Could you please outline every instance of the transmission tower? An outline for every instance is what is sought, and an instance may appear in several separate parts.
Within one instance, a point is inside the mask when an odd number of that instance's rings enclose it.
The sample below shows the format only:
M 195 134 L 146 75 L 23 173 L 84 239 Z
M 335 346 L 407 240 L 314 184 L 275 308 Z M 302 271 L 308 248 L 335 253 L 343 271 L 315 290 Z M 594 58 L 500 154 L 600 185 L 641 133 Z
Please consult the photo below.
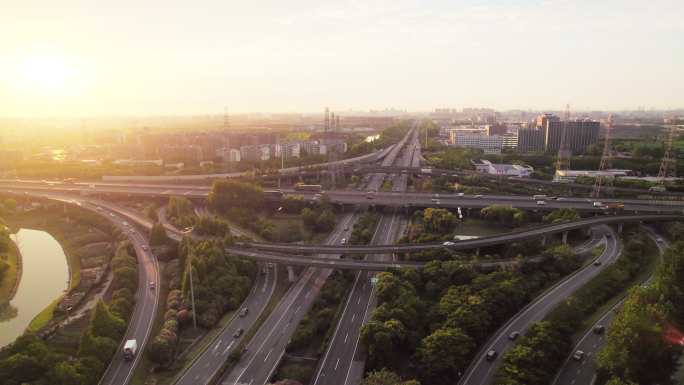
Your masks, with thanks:
M 570 117 L 570 107 L 567 103 L 564 117 L 564 121 L 562 123 L 562 127 L 560 143 L 557 157 L 556 170 L 568 170 L 570 167 L 570 151 L 567 147 L 567 126 L 569 125 Z
M 228 110 L 228 106 L 225 106 L 224 109 L 223 124 L 223 128 L 224 130 L 228 130 L 230 126 Z
M 596 176 L 594 187 L 591 194 L 591 198 L 596 198 L 600 197 L 601 189 L 604 183 L 604 177 L 602 174 L 603 171 L 612 167 L 612 158 L 611 135 L 612 130 L 613 126 L 613 117 L 610 113 L 606 126 L 606 132 L 604 142 L 604 146 L 600 164 L 597 177 Z
M 657 180 L 660 185 L 664 185 L 667 177 L 671 176 L 676 177 L 676 159 L 673 158 L 672 153 L 672 145 L 673 141 L 676 131 L 676 125 L 671 125 L 668 133 L 664 155 L 662 159 Z

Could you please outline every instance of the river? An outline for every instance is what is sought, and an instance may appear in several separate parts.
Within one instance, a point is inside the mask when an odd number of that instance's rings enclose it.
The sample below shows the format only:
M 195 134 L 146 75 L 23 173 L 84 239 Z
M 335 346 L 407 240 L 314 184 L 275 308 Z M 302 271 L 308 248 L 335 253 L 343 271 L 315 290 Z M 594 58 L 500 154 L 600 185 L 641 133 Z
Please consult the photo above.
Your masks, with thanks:
M 16 295 L 11 302 L 11 306 L 16 310 L 17 314 L 9 319 L 0 321 L 0 348 L 12 342 L 22 334 L 33 318 L 56 299 L 61 296 L 68 285 L 69 274 L 67 260 L 61 245 L 47 232 L 28 229 L 21 229 L 11 237 L 18 246 L 22 257 L 23 271 Z

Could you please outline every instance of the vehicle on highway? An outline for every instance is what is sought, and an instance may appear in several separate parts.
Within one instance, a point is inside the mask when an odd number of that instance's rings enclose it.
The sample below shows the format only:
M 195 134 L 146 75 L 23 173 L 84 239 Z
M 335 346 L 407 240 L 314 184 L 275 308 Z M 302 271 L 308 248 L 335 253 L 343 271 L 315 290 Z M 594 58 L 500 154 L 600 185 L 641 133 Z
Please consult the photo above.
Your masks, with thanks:
M 434 194 L 433 193 L 433 198 L 439 198 L 440 197 L 438 193 Z
M 535 200 L 542 200 L 547 198 L 547 196 L 546 195 L 536 194 L 537 195 L 533 195 L 532 199 Z
M 517 339 L 520 335 L 520 332 L 516 331 L 513 331 L 513 332 L 509 334 L 509 340 L 513 341 Z
M 603 203 L 599 201 L 594 201 L 593 203 L 593 207 L 603 207 Z
M 154 290 L 156 286 L 155 283 L 156 282 L 149 282 L 149 288 L 152 290 Z
M 443 244 L 443 246 L 453 246 L 456 244 L 453 242 L 449 241 L 445 241 Z
M 318 192 L 322 192 L 322 186 L 318 184 L 314 185 L 313 184 L 309 184 L 297 183 L 294 187 L 295 192 L 296 191 L 303 191 Z
M 346 238 L 342 238 L 341 240 L 341 244 L 343 245 L 347 243 L 347 239 Z
M 238 328 L 233 335 L 234 338 L 238 338 L 244 333 L 244 329 L 242 328 Z
M 573 355 L 572 358 L 576 361 L 580 361 L 583 359 L 585 352 L 581 350 L 577 350 Z
M 348 231 L 349 229 L 348 225 L 347 227 L 346 225 L 343 230 L 344 231 Z
M 483 195 L 477 194 L 479 195 L 475 195 L 474 198 L 479 199 L 483 198 Z
M 433 199 L 432 197 L 431 202 L 435 203 L 439 201 L 438 199 L 434 198 Z
M 191 227 L 186 227 L 181 231 L 184 233 L 189 233 L 193 231 L 194 229 L 194 227 L 190 226 Z
M 142 248 L 144 251 L 148 251 L 149 249 L 150 248 L 146 245 L 143 245 Z
M 494 361 L 498 355 L 498 353 L 496 350 L 492 349 L 491 349 L 487 352 L 486 356 L 486 360 L 492 362 L 490 361 Z
M 535 204 L 540 205 L 546 205 L 546 201 L 542 200 L 539 200 L 535 202 L 537 203 Z
M 124 225 L 122 226 L 129 226 L 129 223 L 125 221 L 121 223 Z
M 241 317 L 245 317 L 248 313 L 249 312 L 248 308 L 245 307 L 240 310 L 239 315 Z
M 600 325 L 597 325 L 593 328 L 593 332 L 596 334 L 603 334 L 605 331 L 605 327 L 606 326 L 598 324 Z
M 465 194 L 461 192 L 462 193 L 458 193 L 457 196 L 459 197 L 463 197 Z
M 595 266 L 599 266 L 602 265 L 602 262 L 599 260 L 597 260 L 593 262 L 594 267 Z
M 123 355 L 126 360 L 132 360 L 135 356 L 137 352 L 137 340 L 133 339 L 126 341 L 123 348 Z

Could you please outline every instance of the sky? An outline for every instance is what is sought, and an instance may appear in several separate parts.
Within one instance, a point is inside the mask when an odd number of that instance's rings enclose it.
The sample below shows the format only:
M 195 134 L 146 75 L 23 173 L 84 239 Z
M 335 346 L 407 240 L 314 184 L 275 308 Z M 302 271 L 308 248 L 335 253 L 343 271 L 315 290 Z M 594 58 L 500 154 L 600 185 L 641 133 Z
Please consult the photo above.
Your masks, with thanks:
M 488 107 L 500 109 L 563 109 L 568 102 L 574 109 L 684 108 L 684 1 L 678 0 L 489 0 L 336 0 L 255 0 L 251 1 L 213 0 L 182 1 L 0 0 L 0 116 L 57 116 L 136 115 L 221 113 L 226 105 L 231 112 L 320 112 L 327 106 L 337 111 L 395 108 L 426 112 L 438 108 Z

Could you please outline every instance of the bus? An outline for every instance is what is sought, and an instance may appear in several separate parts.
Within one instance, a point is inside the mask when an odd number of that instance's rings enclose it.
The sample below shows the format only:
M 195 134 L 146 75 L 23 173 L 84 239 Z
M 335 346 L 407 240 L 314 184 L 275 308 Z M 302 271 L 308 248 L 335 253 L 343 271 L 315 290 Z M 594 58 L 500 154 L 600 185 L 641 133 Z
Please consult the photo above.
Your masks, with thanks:
M 312 185 L 300 183 L 297 183 L 294 187 L 295 192 L 296 191 L 302 191 L 317 192 L 319 193 L 323 191 L 321 185 Z

